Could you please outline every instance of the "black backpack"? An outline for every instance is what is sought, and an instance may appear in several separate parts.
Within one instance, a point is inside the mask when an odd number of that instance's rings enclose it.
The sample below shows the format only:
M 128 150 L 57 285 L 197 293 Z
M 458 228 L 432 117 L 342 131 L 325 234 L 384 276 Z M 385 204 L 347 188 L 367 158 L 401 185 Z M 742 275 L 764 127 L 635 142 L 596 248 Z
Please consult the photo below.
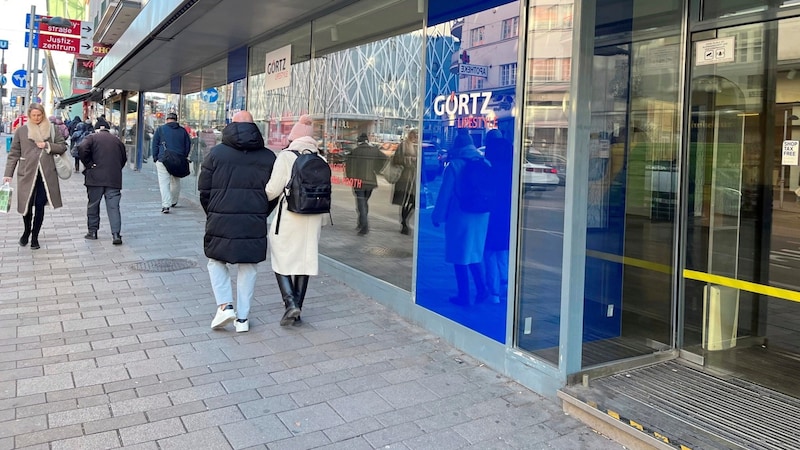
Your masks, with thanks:
M 280 202 L 287 201 L 287 210 L 299 214 L 317 214 L 330 213 L 331 203 L 331 169 L 325 160 L 315 153 L 307 151 L 303 153 L 294 150 L 290 150 L 298 156 L 293 164 L 290 179 L 284 190 L 284 197 Z M 279 230 L 279 221 L 276 227 L 276 235 Z M 280 220 L 280 208 L 279 210 L 278 221 Z
M 493 176 L 490 163 L 482 158 L 468 159 L 464 160 L 465 165 L 457 175 L 456 186 L 456 194 L 459 206 L 462 211 L 470 213 L 485 213 L 490 211 L 494 199 Z

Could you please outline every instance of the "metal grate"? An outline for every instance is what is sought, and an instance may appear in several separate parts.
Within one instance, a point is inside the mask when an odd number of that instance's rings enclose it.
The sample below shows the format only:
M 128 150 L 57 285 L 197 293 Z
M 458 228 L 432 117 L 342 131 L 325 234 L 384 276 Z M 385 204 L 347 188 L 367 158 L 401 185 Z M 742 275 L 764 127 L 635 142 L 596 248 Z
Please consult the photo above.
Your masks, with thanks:
M 178 258 L 174 259 L 158 259 L 139 262 L 132 265 L 131 269 L 136 271 L 153 272 L 168 272 L 191 268 L 196 266 L 196 261 L 189 259 Z
M 648 405 L 652 408 L 720 437 L 744 448 L 770 450 L 797 448 L 800 441 L 800 434 L 795 426 L 800 415 L 800 403 L 797 399 L 740 379 L 722 379 L 675 362 L 667 362 L 595 380 L 596 385 L 606 387 L 621 396 L 626 396 Z

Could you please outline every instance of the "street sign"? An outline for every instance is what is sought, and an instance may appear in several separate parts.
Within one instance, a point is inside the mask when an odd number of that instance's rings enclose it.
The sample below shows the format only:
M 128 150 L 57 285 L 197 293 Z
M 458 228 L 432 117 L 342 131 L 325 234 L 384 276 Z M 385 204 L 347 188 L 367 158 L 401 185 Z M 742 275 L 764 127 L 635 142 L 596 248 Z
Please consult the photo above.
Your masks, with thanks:
M 12 75 L 12 81 L 13 85 L 19 88 L 26 88 L 27 84 L 26 77 L 27 79 L 27 73 L 25 69 L 21 69 L 16 71 Z
M 219 94 L 217 89 L 215 88 L 210 88 L 204 91 L 203 91 L 201 95 L 201 99 L 205 102 L 210 103 L 214 103 L 218 100 Z
M 461 63 L 463 64 L 459 64 L 459 75 L 478 76 L 476 77 L 488 78 L 488 66 L 477 65 L 469 64 L 465 64 Z
M 12 107 L 16 107 L 17 101 L 16 103 L 17 97 L 15 96 L 13 96 L 9 98 L 9 106 Z
M 6 40 L 0 40 L 0 50 L 4 50 L 8 49 L 8 41 Z
M 12 97 L 23 96 L 23 97 L 27 96 L 27 89 L 25 88 L 12 88 L 11 91 L 11 95 Z
M 36 14 L 36 21 L 37 25 L 35 28 L 44 33 L 51 33 L 72 35 L 87 39 L 92 37 L 94 29 L 92 23 L 87 21 L 74 20 L 70 20 L 72 27 L 56 27 L 42 21 L 42 19 L 52 19 L 52 16 L 45 16 Z M 29 12 L 26 16 L 25 28 L 29 30 L 30 28 L 30 16 Z
M 56 51 L 61 51 L 74 54 L 88 55 L 92 55 L 93 43 L 91 39 L 84 39 L 74 36 L 60 35 L 41 33 L 34 33 L 33 44 L 35 48 Z M 29 47 L 29 33 L 26 31 L 25 40 L 26 47 Z
M 7 82 L 7 77 L 5 75 L 1 75 L 0 78 L 0 86 L 5 86 Z

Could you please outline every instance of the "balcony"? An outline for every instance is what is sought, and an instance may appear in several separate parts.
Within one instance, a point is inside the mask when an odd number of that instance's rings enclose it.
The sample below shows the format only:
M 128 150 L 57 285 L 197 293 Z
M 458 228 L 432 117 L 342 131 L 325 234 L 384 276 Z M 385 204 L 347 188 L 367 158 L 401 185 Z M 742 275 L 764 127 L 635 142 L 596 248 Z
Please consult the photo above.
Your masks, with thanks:
M 451 35 L 456 38 L 460 40 L 461 40 L 463 29 L 464 23 L 464 19 L 462 18 L 463 19 L 458 19 L 453 21 L 451 24 Z
M 121 37 L 141 10 L 142 6 L 142 1 L 138 0 L 111 0 L 105 9 L 100 11 L 100 15 L 97 28 L 95 30 L 94 41 L 112 45 Z

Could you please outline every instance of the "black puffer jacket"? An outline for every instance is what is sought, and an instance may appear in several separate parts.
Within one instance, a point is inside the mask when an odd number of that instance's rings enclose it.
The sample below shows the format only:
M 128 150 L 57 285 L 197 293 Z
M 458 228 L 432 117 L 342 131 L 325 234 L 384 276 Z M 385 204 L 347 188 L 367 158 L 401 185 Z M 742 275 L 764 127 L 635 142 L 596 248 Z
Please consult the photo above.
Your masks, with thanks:
M 122 189 L 122 171 L 127 161 L 127 153 L 124 144 L 115 136 L 110 134 L 109 130 L 104 130 L 86 136 L 77 147 L 80 159 L 84 166 L 84 186 L 98 186 Z
M 205 256 L 229 263 L 257 263 L 266 260 L 267 244 L 267 217 L 277 202 L 268 202 L 265 187 L 271 175 L 276 156 L 274 152 L 264 147 L 263 137 L 255 124 L 244 122 L 229 123 L 223 131 L 222 143 L 211 148 L 203 162 L 198 182 L 201 204 L 207 215 L 204 243 Z

